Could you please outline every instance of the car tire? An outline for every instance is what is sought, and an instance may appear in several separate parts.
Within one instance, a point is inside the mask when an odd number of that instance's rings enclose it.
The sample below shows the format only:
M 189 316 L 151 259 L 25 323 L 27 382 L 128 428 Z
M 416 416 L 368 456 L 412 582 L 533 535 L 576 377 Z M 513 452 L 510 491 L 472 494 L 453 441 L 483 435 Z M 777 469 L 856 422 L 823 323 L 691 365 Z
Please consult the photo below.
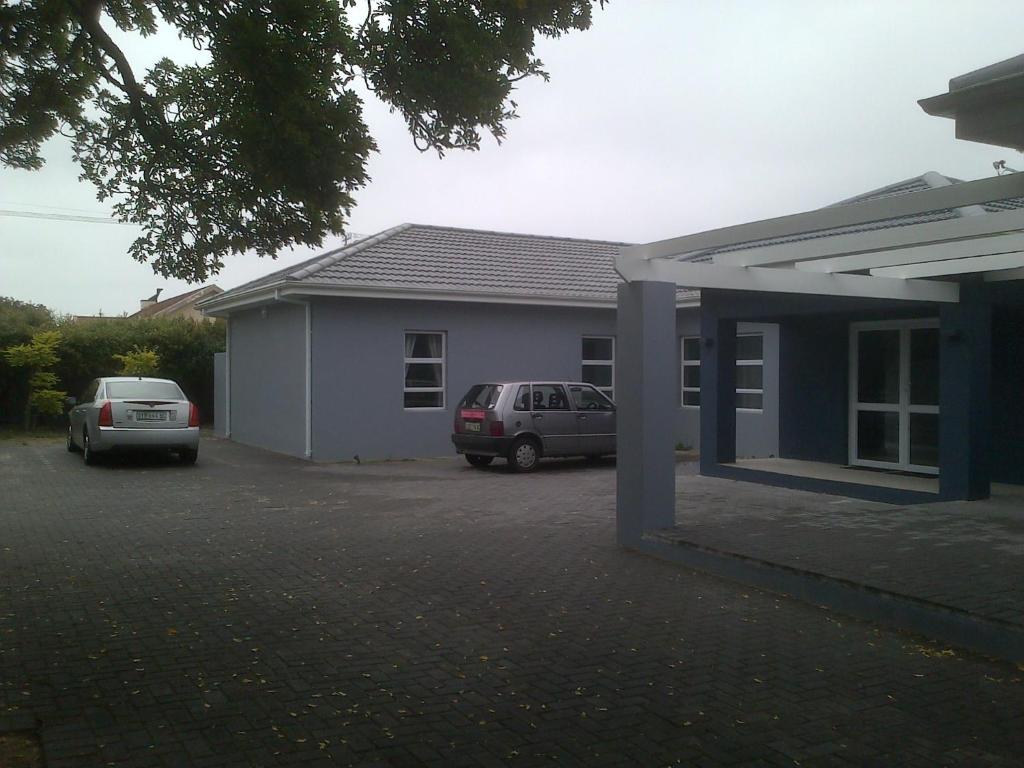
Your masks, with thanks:
M 87 429 L 83 429 L 82 450 L 83 458 L 85 465 L 93 466 L 97 464 L 98 460 L 97 454 L 91 449 L 91 445 Z
M 198 456 L 198 448 L 194 449 L 182 449 L 178 451 L 179 460 L 182 464 L 189 465 L 193 465 L 196 463 Z
M 72 436 L 73 432 L 72 428 L 69 426 L 67 433 L 67 451 L 71 453 L 75 453 L 80 452 L 81 449 L 75 444 Z
M 494 457 L 490 456 L 473 454 L 466 454 L 465 457 L 468 463 L 474 467 L 485 467 L 489 465 L 493 462 Z
M 534 471 L 538 466 L 541 453 L 539 445 L 536 440 L 528 437 L 520 437 L 513 442 L 508 455 L 508 466 L 514 472 L 526 473 Z

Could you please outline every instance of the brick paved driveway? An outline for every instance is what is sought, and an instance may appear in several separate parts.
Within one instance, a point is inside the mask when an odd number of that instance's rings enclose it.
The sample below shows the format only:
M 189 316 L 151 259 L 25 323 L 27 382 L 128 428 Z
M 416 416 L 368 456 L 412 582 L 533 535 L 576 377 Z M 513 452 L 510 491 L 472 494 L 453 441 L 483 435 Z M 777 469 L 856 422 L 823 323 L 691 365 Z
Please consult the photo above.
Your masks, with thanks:
M 211 439 L 195 469 L 142 460 L 88 468 L 54 441 L 0 442 L 0 724 L 36 717 L 49 766 L 434 765 L 1016 765 L 1024 751 L 1024 684 L 1013 666 L 921 648 L 916 640 L 618 550 L 613 543 L 613 469 L 566 462 L 527 477 L 472 470 L 455 460 L 351 466 L 314 466 Z

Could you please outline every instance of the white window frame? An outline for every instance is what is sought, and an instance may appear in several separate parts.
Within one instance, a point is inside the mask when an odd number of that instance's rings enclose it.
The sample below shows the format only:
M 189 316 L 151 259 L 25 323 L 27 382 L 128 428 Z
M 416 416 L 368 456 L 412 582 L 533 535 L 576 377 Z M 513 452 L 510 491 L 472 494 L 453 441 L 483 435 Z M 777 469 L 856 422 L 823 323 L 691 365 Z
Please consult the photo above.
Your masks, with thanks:
M 736 364 L 737 367 L 746 366 L 752 367 L 757 366 L 762 369 L 762 388 L 736 388 L 736 394 L 758 394 L 761 396 L 762 408 L 746 408 L 736 407 L 737 412 L 754 413 L 763 413 L 764 397 L 764 332 L 751 332 L 749 333 L 738 333 L 736 338 L 747 337 L 761 337 L 762 355 L 761 359 L 747 359 L 741 360 L 737 357 Z
M 910 414 L 940 415 L 940 407 L 933 405 L 915 405 L 910 403 L 910 331 L 915 329 L 940 328 L 938 318 L 920 319 L 858 322 L 850 324 L 849 365 L 849 382 L 848 459 L 850 465 L 934 475 L 939 475 L 939 467 L 910 464 Z M 899 330 L 899 395 L 897 403 L 860 403 L 858 399 L 859 393 L 859 332 L 874 330 Z M 858 459 L 857 415 L 859 411 L 868 411 L 897 413 L 899 418 L 899 432 L 898 441 L 899 459 L 897 463 Z
M 685 403 L 685 392 L 700 392 L 700 387 L 685 386 L 685 368 L 690 367 L 700 368 L 701 360 L 686 359 L 685 348 L 686 341 L 696 341 L 700 346 L 702 337 L 697 336 L 681 336 L 680 341 L 680 406 L 686 409 L 699 410 L 701 406 Z M 736 338 L 757 336 L 762 338 L 762 359 L 736 360 L 736 366 L 760 366 L 762 370 L 762 387 L 758 389 L 750 388 L 736 388 L 736 394 L 760 394 L 762 399 L 762 409 L 736 407 L 736 412 L 753 413 L 758 414 L 763 413 L 764 394 L 763 381 L 763 373 L 764 361 L 763 357 L 764 343 L 764 332 L 751 332 L 747 333 L 738 333 Z
M 680 339 L 680 358 L 681 362 L 680 369 L 680 404 L 683 409 L 700 410 L 700 404 L 695 405 L 685 403 L 685 392 L 695 392 L 700 393 L 700 387 L 689 387 L 685 385 L 685 371 L 686 367 L 696 367 L 700 370 L 701 360 L 687 360 L 685 352 L 685 345 L 687 341 L 696 341 L 700 349 L 702 340 L 700 336 L 682 336 Z
M 443 411 L 447 409 L 446 387 L 447 383 L 447 331 L 408 329 L 403 332 L 403 364 L 402 368 L 403 382 L 403 410 L 413 412 Z M 405 386 L 406 364 L 441 364 L 441 387 L 409 387 Z M 441 335 L 441 356 L 437 358 L 411 358 L 404 355 L 406 337 L 411 334 L 416 335 Z M 441 406 L 428 406 L 418 407 L 405 405 L 405 393 L 441 392 Z
M 615 366 L 616 354 L 615 336 L 586 334 L 581 337 L 581 382 L 589 384 L 606 396 L 614 402 L 614 394 L 616 387 L 616 370 Z M 599 360 L 582 359 L 582 348 L 583 342 L 588 339 L 603 340 L 610 340 L 612 353 L 610 360 L 599 359 Z M 583 371 L 584 367 L 589 365 L 594 366 L 607 366 L 611 368 L 611 378 L 612 384 L 610 388 L 597 385 L 587 381 L 583 377 Z

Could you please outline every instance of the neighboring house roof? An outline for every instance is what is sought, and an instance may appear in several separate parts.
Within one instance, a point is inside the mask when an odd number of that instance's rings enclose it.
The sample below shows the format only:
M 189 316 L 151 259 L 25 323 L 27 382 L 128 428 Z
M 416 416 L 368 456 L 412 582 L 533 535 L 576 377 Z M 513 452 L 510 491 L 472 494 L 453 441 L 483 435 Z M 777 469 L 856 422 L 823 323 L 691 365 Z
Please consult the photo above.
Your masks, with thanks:
M 1024 198 L 1013 198 L 987 203 L 983 205 L 933 211 L 926 213 L 888 219 L 856 225 L 814 231 L 776 238 L 753 241 L 681 255 L 676 259 L 682 261 L 711 262 L 715 254 L 810 240 L 825 237 L 892 228 L 1011 210 L 1024 209 Z M 833 204 L 826 208 L 880 199 L 962 183 L 964 181 L 933 172 L 928 172 L 922 175 L 891 184 Z
M 151 304 L 141 309 L 128 317 L 135 319 L 173 316 L 194 307 L 202 300 L 212 298 L 225 292 L 219 286 L 210 285 L 200 287 L 184 293 Z
M 404 224 L 273 273 L 228 291 L 202 306 L 213 311 L 246 296 L 258 296 L 273 288 L 303 288 L 306 293 L 340 293 L 344 295 L 395 296 L 518 303 L 614 305 L 619 278 L 614 270 L 613 259 L 626 243 L 519 234 L 428 225 Z M 695 293 L 682 291 L 679 299 L 696 299 Z

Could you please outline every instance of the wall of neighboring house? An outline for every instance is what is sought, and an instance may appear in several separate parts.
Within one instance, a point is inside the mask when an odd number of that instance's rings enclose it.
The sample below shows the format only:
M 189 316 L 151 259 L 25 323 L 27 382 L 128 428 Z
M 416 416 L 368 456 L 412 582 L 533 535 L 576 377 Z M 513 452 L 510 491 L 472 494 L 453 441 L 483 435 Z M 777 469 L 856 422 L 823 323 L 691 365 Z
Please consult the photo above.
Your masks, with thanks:
M 316 460 L 450 455 L 453 451 L 449 438 L 458 401 L 473 384 L 488 381 L 535 379 L 577 380 L 582 377 L 582 337 L 615 335 L 615 310 L 443 302 L 364 299 L 314 299 L 312 311 L 312 450 Z M 446 396 L 443 410 L 404 409 L 404 340 L 406 331 L 441 331 L 446 336 Z M 778 331 L 773 325 L 742 325 L 739 332 L 764 334 L 764 406 L 760 412 L 741 411 L 737 416 L 738 450 L 742 456 L 766 456 L 778 453 Z M 675 371 L 678 397 L 669 418 L 675 419 L 677 441 L 687 447 L 699 448 L 699 409 L 681 406 L 681 359 L 666 361 Z M 699 336 L 699 316 L 696 309 L 680 309 L 677 315 L 677 337 Z
M 305 455 L 305 379 L 306 319 L 304 306 L 282 303 L 263 308 L 236 312 L 231 315 L 228 331 L 230 437 L 239 442 L 301 457 Z

